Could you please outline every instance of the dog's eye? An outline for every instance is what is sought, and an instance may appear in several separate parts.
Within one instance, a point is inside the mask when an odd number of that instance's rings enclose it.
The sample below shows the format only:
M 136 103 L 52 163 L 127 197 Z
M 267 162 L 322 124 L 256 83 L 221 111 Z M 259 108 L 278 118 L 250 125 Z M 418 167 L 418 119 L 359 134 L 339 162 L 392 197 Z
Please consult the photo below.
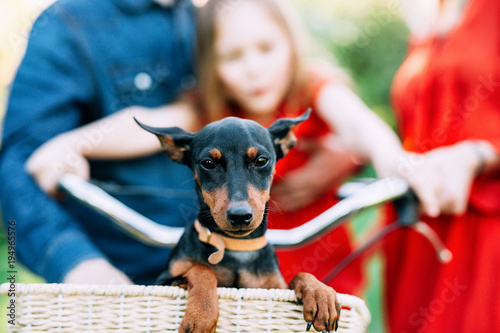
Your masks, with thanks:
M 204 160 L 200 163 L 203 168 L 209 170 L 211 170 L 215 169 L 215 164 L 212 160 L 208 159 Z
M 255 165 L 257 167 L 261 167 L 265 166 L 268 162 L 268 158 L 262 157 L 261 157 L 256 160 Z

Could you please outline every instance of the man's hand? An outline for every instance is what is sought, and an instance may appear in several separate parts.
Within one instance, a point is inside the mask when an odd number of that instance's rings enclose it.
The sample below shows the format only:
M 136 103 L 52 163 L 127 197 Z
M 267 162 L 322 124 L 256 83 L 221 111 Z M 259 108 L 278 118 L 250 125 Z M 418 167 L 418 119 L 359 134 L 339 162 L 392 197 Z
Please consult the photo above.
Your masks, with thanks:
M 58 196 L 58 179 L 65 173 L 73 173 L 85 179 L 89 179 L 90 175 L 90 169 L 88 160 L 75 148 L 71 139 L 66 135 L 62 134 L 50 140 L 38 148 L 29 158 L 26 163 L 26 170 L 34 179 L 43 191 L 54 197 Z
M 125 274 L 110 264 L 107 260 L 99 258 L 83 261 L 65 275 L 63 283 L 72 284 L 125 284 L 129 285 L 133 283 Z

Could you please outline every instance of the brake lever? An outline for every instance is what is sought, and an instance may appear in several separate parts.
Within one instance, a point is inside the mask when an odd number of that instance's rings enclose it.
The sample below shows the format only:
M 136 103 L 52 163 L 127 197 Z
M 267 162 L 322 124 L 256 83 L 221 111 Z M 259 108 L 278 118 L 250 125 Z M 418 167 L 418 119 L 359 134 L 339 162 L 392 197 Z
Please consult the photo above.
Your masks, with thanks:
M 451 251 L 447 249 L 437 234 L 427 223 L 418 220 L 419 213 L 418 200 L 415 194 L 410 189 L 403 195 L 393 201 L 398 215 L 398 220 L 384 227 L 352 252 L 331 270 L 323 279 L 323 283 L 328 283 L 332 280 L 353 261 L 394 231 L 403 228 L 409 228 L 418 233 L 428 240 L 435 251 L 437 258 L 441 263 L 445 264 L 451 261 L 453 256 Z M 366 186 L 369 181 L 363 180 L 360 187 Z
M 406 194 L 394 201 L 398 215 L 398 221 L 395 223 L 400 227 L 408 227 L 412 230 L 420 234 L 426 238 L 435 250 L 438 259 L 442 264 L 452 261 L 452 254 L 450 250 L 446 248 L 444 244 L 435 231 L 426 223 L 419 220 L 419 209 L 418 200 L 415 194 L 410 189 Z

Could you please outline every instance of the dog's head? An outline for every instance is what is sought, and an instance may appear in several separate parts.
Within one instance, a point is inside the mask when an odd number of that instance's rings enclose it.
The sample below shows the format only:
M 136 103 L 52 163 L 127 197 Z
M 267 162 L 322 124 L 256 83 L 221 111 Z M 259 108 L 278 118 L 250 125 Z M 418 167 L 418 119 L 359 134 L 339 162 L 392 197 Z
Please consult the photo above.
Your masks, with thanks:
M 209 124 L 197 133 L 192 133 L 176 127 L 164 128 L 149 127 L 138 122 L 140 126 L 158 137 L 166 154 L 174 161 L 188 165 L 193 171 L 204 202 L 209 208 L 214 221 L 221 230 L 233 237 L 243 237 L 249 234 L 261 224 L 269 197 L 276 161 L 286 155 L 297 141 L 291 130 L 309 117 L 310 111 L 297 118 L 283 118 L 276 121 L 267 129 L 253 121 L 231 117 Z

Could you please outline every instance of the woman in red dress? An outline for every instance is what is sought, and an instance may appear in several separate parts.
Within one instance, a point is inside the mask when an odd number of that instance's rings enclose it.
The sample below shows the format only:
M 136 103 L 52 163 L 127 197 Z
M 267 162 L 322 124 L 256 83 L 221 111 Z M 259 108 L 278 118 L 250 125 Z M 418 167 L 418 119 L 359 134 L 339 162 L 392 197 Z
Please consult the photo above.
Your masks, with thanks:
M 439 13 L 435 25 L 424 34 L 413 34 L 408 55 L 394 78 L 392 95 L 405 149 L 423 154 L 406 164 L 407 172 L 419 171 L 420 176 L 428 173 L 428 181 L 439 185 L 434 187 L 441 214 L 438 218 L 422 217 L 437 233 L 454 255 L 449 264 L 439 264 L 435 253 L 425 239 L 412 231 L 402 230 L 391 236 L 386 243 L 386 301 L 389 332 L 500 332 L 500 288 L 498 284 L 500 279 L 500 2 L 493 0 L 439 1 Z

